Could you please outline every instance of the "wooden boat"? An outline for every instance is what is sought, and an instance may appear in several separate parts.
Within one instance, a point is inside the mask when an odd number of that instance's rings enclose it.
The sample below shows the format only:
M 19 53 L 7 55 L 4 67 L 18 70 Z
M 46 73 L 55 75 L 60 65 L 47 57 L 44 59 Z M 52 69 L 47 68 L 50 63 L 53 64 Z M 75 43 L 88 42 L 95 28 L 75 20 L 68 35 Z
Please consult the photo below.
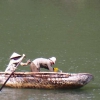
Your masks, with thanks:
M 12 75 L 8 81 L 5 86 L 7 87 L 18 88 L 34 88 L 49 89 L 65 89 L 80 88 L 87 84 L 93 79 L 93 75 L 92 75 L 89 73 L 66 73 L 50 72 L 15 72 L 14 75 Z M 4 83 L 11 73 L 0 72 L 0 85 L 2 85 Z

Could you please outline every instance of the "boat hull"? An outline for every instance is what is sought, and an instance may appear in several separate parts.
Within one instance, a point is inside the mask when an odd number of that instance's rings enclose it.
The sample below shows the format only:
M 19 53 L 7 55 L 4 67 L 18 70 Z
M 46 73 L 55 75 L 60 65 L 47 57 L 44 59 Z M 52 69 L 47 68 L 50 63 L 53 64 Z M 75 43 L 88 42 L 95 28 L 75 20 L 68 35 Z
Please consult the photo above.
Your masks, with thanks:
M 35 88 L 50 89 L 65 89 L 80 88 L 89 83 L 93 78 L 93 76 L 91 74 L 87 73 L 64 73 L 48 72 L 15 72 L 8 81 L 5 86 L 15 88 Z M 4 83 L 11 73 L 9 73 L 1 72 L 0 75 L 0 84 L 2 85 Z

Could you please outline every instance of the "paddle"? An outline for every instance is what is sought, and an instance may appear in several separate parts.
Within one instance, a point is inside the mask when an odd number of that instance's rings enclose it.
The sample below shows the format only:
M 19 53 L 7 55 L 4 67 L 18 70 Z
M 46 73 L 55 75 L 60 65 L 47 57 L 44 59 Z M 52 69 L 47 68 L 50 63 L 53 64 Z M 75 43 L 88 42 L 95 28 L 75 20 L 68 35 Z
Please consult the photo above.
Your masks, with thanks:
M 14 73 L 16 69 L 15 69 L 10 75 L 1 87 L 0 90 L 0 92 L 5 85 L 9 79 Z M 25 56 L 26 55 L 23 55 L 21 60 L 16 66 L 16 68 L 17 68 Z

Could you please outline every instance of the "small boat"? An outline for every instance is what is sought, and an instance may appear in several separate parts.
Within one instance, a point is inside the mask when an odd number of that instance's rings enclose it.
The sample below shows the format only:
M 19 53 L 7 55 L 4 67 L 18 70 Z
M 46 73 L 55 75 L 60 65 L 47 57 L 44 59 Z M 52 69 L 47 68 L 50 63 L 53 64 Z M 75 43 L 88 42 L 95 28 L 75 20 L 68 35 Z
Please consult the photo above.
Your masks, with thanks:
M 6 87 L 19 88 L 33 88 L 48 89 L 67 89 L 80 88 L 84 86 L 90 82 L 93 78 L 93 75 L 89 73 L 65 73 L 61 72 L 63 73 L 57 72 L 14 72 L 14 73 L 10 78 L 5 85 Z M 1 72 L 0 73 L 0 85 L 3 85 L 4 83 L 11 73 Z

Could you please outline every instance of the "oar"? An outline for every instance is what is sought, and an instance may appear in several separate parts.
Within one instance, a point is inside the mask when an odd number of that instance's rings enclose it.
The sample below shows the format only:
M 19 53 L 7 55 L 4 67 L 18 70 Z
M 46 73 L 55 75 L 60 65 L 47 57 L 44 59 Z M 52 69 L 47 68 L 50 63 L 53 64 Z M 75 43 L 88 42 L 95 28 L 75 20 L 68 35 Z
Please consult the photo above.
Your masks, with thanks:
M 1 87 L 0 90 L 0 92 L 5 85 L 11 76 L 14 74 L 15 70 L 14 70 L 7 79 Z M 16 68 L 17 68 L 25 56 L 23 56 L 21 60 L 16 66 Z

